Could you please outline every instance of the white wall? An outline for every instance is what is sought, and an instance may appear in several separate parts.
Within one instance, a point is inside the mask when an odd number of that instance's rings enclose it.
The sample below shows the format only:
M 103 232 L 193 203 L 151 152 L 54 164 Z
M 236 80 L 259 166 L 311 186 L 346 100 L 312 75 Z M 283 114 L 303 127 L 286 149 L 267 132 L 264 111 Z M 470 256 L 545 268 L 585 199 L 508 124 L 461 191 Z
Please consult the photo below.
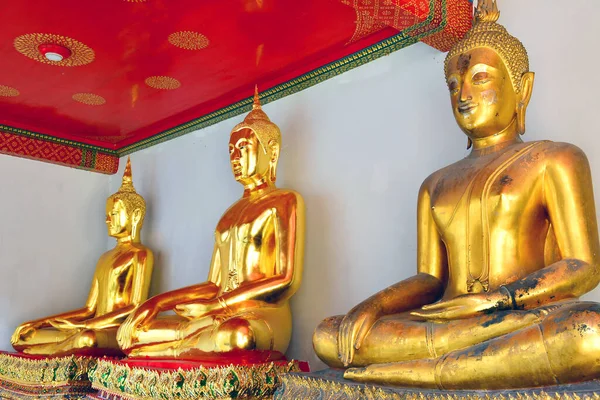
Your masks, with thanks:
M 105 251 L 107 238 L 104 205 L 107 195 L 109 177 L 104 175 L 2 155 L 0 159 L 1 182 L 0 191 L 0 350 L 11 350 L 10 337 L 17 325 L 25 321 L 81 307 L 86 299 L 97 259 Z

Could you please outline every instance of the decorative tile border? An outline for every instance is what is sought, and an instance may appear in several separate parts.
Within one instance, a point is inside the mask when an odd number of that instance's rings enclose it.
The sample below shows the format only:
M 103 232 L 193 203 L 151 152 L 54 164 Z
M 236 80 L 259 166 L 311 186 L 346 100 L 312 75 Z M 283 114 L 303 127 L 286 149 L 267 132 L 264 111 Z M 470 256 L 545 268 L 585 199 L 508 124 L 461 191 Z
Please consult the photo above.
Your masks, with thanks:
M 119 158 L 116 152 L 74 142 L 54 138 L 50 139 L 44 135 L 39 135 L 28 132 L 24 134 L 21 132 L 17 133 L 11 132 L 15 128 L 4 129 L 8 127 L 0 125 L 0 153 L 25 158 L 33 159 L 90 171 L 98 172 L 108 174 L 113 174 L 117 172 L 119 164 Z
M 292 373 L 282 376 L 282 386 L 275 392 L 274 400 L 294 399 L 313 400 L 361 400 L 365 399 L 390 400 L 560 400 L 600 400 L 600 381 L 594 381 L 578 384 L 539 388 L 514 390 L 499 390 L 487 391 L 483 390 L 455 391 L 427 390 L 429 389 L 388 387 L 376 385 L 361 384 L 343 379 L 342 372 L 333 370 L 325 370 L 307 374 Z
M 118 361 L 100 360 L 96 369 L 90 371 L 89 376 L 93 388 L 98 390 L 97 394 L 90 394 L 89 398 L 100 399 L 125 399 L 129 400 L 174 399 L 186 400 L 199 399 L 261 399 L 272 398 L 273 394 L 280 384 L 280 375 L 291 372 L 299 372 L 307 367 L 296 361 L 287 361 L 240 365 L 213 366 L 207 367 L 197 363 L 198 367 L 184 369 L 180 368 L 167 368 L 163 366 L 155 368 L 129 366 L 126 361 Z
M 0 353 L 0 398 L 16 398 L 20 399 L 33 398 L 81 398 L 92 390 L 88 377 L 88 373 L 96 364 L 96 358 L 75 356 L 61 357 L 30 357 L 18 354 Z

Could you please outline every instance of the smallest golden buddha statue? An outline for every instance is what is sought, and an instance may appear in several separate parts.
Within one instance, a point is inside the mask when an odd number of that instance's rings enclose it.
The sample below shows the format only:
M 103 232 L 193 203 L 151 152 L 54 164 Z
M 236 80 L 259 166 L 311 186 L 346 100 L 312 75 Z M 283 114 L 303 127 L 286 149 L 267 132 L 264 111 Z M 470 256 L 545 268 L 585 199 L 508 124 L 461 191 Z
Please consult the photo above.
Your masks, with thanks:
M 131 164 L 128 158 L 120 190 L 108 198 L 106 205 L 106 221 L 109 236 L 116 238 L 117 242 L 115 247 L 102 255 L 98 261 L 87 301 L 83 307 L 75 310 L 27 322 L 17 327 L 10 341 L 16 350 L 29 354 L 62 356 L 72 354 L 121 354 L 116 339 L 116 332 L 121 323 L 137 306 L 147 299 L 149 290 L 153 264 L 153 253 L 140 243 L 140 233 L 144 219 L 146 206 L 143 197 L 136 192 L 132 183 Z

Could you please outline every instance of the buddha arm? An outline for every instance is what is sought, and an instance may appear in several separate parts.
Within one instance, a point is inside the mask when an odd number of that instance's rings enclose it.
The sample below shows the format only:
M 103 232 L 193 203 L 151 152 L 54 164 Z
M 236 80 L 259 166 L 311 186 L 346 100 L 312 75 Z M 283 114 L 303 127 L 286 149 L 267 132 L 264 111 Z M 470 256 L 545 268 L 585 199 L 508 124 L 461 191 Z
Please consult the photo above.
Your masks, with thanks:
M 66 320 L 79 322 L 89 318 L 94 315 L 96 309 L 98 294 L 98 279 L 94 276 L 86 304 L 84 307 L 70 311 L 46 317 L 25 323 L 21 327 L 29 326 L 38 329 L 51 327 L 52 326 L 51 322 L 61 320 Z
M 217 244 L 215 243 L 207 281 L 202 283 L 178 289 L 157 295 L 146 301 L 134 311 L 133 316 L 124 324 L 131 325 L 143 324 L 162 311 L 173 311 L 182 316 L 189 318 L 195 318 L 201 316 L 206 312 L 197 311 L 193 304 L 202 301 L 206 301 L 216 298 L 219 291 L 220 283 L 220 267 L 221 269 L 219 248 Z M 134 324 L 132 320 L 142 319 Z
M 372 327 L 381 316 L 413 310 L 427 304 L 433 303 L 443 295 L 447 264 L 447 259 L 445 247 L 439 235 L 431 210 L 430 188 L 435 177 L 431 176 L 424 181 L 419 191 L 417 211 L 417 275 L 389 287 L 377 293 L 353 308 L 341 321 L 338 333 L 338 356 L 344 366 L 350 365 L 354 358 L 355 351 L 359 351 L 363 341 Z
M 521 280 L 505 285 L 512 298 L 514 308 L 531 308 L 548 302 L 577 297 L 593 289 L 598 283 L 600 279 L 599 263 L 600 249 L 590 168 L 585 154 L 575 146 L 557 143 L 561 151 L 551 155 L 547 164 L 543 180 L 544 201 L 549 220 L 553 227 L 562 258 L 562 260 L 533 273 Z

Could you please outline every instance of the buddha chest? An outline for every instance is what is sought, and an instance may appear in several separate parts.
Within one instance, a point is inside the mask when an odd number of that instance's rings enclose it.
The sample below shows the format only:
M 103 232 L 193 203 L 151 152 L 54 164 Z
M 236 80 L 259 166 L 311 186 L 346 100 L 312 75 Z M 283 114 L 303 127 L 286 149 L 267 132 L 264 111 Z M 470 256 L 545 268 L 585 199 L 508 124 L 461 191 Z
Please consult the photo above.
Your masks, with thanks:
M 432 215 L 446 248 L 449 267 L 449 283 L 458 294 L 472 292 L 488 291 L 492 287 L 520 278 L 525 272 L 521 266 L 526 265 L 537 267 L 543 266 L 545 241 L 548 225 L 543 202 L 543 186 L 544 158 L 538 147 L 543 141 L 512 146 L 500 152 L 475 158 L 468 158 L 442 171 L 432 187 L 431 205 Z
M 215 237 L 220 264 L 221 284 L 224 292 L 231 291 L 244 283 L 275 275 L 276 259 L 276 248 L 277 218 L 275 209 L 269 206 L 268 202 L 252 203 L 248 202 L 245 206 L 235 205 L 224 215 L 217 227 Z

